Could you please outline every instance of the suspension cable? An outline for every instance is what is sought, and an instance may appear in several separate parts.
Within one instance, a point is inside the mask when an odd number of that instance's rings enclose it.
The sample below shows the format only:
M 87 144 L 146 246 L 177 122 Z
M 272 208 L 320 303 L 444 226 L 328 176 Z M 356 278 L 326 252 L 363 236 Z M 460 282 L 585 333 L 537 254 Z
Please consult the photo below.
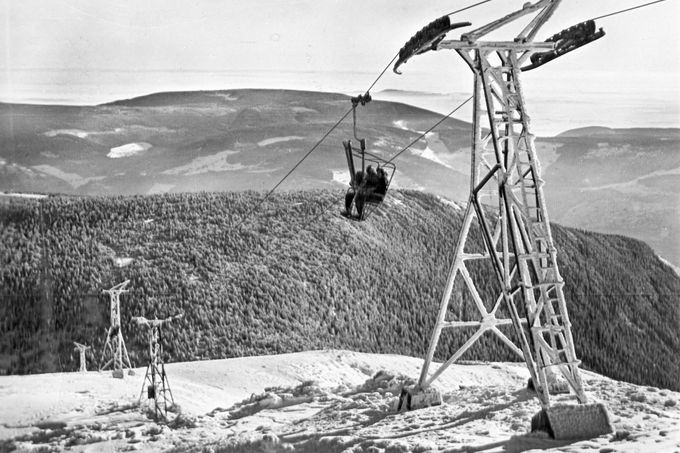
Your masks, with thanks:
M 479 2 L 457 10 L 450 13 L 446 14 L 448 16 L 453 15 L 466 10 L 470 9 L 488 2 L 492 1 L 494 0 L 484 0 Z
M 469 97 L 450 112 L 444 116 L 432 126 L 400 151 L 387 161 L 385 163 L 390 163 L 400 155 L 407 150 L 413 145 L 419 141 L 423 138 L 430 132 L 447 119 L 466 104 L 474 97 L 472 95 Z
M 239 228 L 268 198 L 308 157 L 344 120 L 354 109 L 354 106 L 344 114 L 304 156 L 296 164 L 258 203 L 257 205 L 248 212 L 236 226 L 235 228 Z M 377 83 L 381 79 L 392 64 L 399 56 L 398 51 L 372 83 L 366 91 L 367 94 Z M 450 16 L 494 0 L 484 0 L 447 14 Z M 471 97 L 460 105 L 432 127 L 426 133 L 430 131 L 451 115 L 472 98 Z M 422 136 L 410 144 L 391 159 L 397 158 L 396 157 L 422 138 Z
M 590 19 L 591 20 L 597 20 L 630 11 L 648 6 L 666 1 L 667 0 L 658 0 L 639 5 L 625 9 L 617 11 L 600 16 Z
M 375 80 L 369 87 L 365 92 L 370 92 L 371 90 L 377 83 L 382 77 L 392 64 L 399 56 L 399 51 L 395 55 L 385 67 Z M 494 0 L 484 0 L 468 6 L 446 14 L 448 16 L 450 16 L 486 3 L 493 1 Z
M 355 107 L 351 107 L 324 135 L 296 164 L 259 202 L 254 208 L 252 208 L 236 226 L 235 228 L 239 228 L 264 202 L 304 161 L 345 119 L 352 111 Z
M 398 51 L 395 55 L 385 67 L 379 75 L 369 87 L 366 91 L 366 93 L 370 92 L 370 91 L 377 83 L 383 76 L 392 64 L 399 56 L 399 52 Z
M 470 96 L 445 116 L 396 154 L 386 162 L 390 163 L 408 149 L 423 138 L 430 132 L 461 108 L 474 97 Z M 645 7 L 666 1 L 667 0 L 656 0 L 647 3 L 628 8 L 603 15 L 590 19 L 591 20 L 598 20 Z M 367 93 L 374 87 L 394 61 L 399 56 L 398 52 L 390 61 L 366 91 Z M 484 0 L 479 2 L 449 13 L 446 15 L 453 15 L 461 12 L 489 2 L 494 0 Z M 327 205 L 315 218 L 312 222 L 316 221 L 320 217 L 342 197 L 336 197 L 332 202 Z

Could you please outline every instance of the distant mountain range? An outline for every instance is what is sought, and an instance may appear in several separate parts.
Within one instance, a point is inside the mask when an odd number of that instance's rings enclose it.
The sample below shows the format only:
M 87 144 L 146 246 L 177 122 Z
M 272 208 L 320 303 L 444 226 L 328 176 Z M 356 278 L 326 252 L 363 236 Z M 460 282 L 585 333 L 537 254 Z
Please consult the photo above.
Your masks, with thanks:
M 350 108 L 349 97 L 340 94 L 279 90 L 233 90 L 205 92 L 161 93 L 95 106 L 60 106 L 0 104 L 0 191 L 81 194 L 148 194 L 164 192 L 270 190 Z M 680 200 L 677 188 L 680 183 L 680 129 L 612 129 L 593 127 L 569 131 L 552 138 L 542 138 L 537 141 L 551 220 L 570 226 L 640 238 L 648 243 L 663 257 L 680 267 Z M 455 200 L 467 199 L 471 129 L 466 122 L 449 119 L 394 161 L 398 167 L 393 187 L 424 190 Z M 374 101 L 358 110 L 358 136 L 367 140 L 370 151 L 387 158 L 395 155 L 442 117 L 436 113 L 396 102 Z M 341 194 L 348 178 L 341 141 L 353 138 L 351 114 L 278 189 L 334 188 Z

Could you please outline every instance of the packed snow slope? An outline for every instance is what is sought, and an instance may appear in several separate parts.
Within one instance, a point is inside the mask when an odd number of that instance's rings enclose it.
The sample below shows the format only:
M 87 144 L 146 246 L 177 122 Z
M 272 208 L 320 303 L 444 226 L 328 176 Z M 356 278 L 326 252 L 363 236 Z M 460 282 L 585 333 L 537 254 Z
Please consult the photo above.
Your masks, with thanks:
M 461 206 L 431 194 L 392 190 L 381 208 L 366 222 L 349 221 L 340 215 L 342 192 L 311 191 L 276 193 L 263 202 L 261 193 L 209 193 L 122 197 L 51 197 L 43 200 L 8 199 L 0 207 L 0 274 L 2 278 L 0 314 L 0 366 L 7 374 L 78 370 L 73 341 L 92 346 L 98 363 L 109 324 L 107 289 L 129 278 L 129 292 L 121 295 L 122 329 L 132 361 L 138 365 L 146 361 L 146 332 L 130 321 L 133 316 L 165 318 L 183 311 L 184 317 L 169 325 L 165 335 L 168 361 L 212 359 L 329 348 L 421 356 L 426 350 L 462 220 Z M 588 232 L 553 225 L 553 230 L 577 352 L 585 367 L 618 380 L 679 390 L 680 278 L 641 241 Z M 518 358 L 494 336 L 485 336 L 462 358 L 508 362 Z M 494 305 L 500 290 L 491 266 L 486 261 L 470 263 L 470 271 L 487 305 Z M 455 291 L 450 308 L 453 319 L 478 319 L 469 292 Z M 467 339 L 463 331 L 446 330 L 435 356 L 442 360 Z M 478 230 L 472 229 L 469 251 L 482 250 Z
M 350 97 L 342 94 L 299 91 L 246 89 L 242 90 L 160 93 L 96 106 L 63 106 L 0 104 L 0 191 L 62 193 L 86 195 L 143 194 L 174 192 L 268 190 L 293 167 L 350 108 Z M 540 138 L 535 142 L 545 181 L 546 202 L 553 220 L 565 225 L 606 233 L 620 234 L 643 240 L 676 266 L 680 266 L 680 224 L 678 187 L 680 183 L 680 129 L 615 129 L 592 127 L 573 130 L 551 138 Z M 358 136 L 366 139 L 369 151 L 388 159 L 415 141 L 414 145 L 395 160 L 398 169 L 393 186 L 408 189 L 422 189 L 456 201 L 467 200 L 469 187 L 471 124 L 450 118 L 420 140 L 421 134 L 443 118 L 439 114 L 401 103 L 375 100 L 358 110 Z M 281 189 L 340 188 L 348 179 L 341 141 L 354 138 L 350 114 L 282 185 Z
M 0 451 L 54 451 L 95 452 L 108 451 L 239 452 L 262 453 L 293 452 L 357 453 L 420 452 L 517 452 L 528 451 L 567 452 L 680 452 L 680 393 L 620 382 L 589 372 L 581 373 L 590 401 L 606 404 L 616 432 L 593 439 L 577 441 L 555 441 L 540 433 L 529 433 L 530 418 L 540 407 L 536 396 L 525 389 L 528 373 L 523 364 L 474 362 L 453 365 L 435 383 L 443 394 L 445 405 L 404 413 L 394 412 L 400 386 L 418 376 L 423 360 L 407 356 L 368 354 L 339 350 L 325 350 L 279 355 L 172 364 L 166 367 L 176 407 L 169 415 L 169 423 L 155 422 L 148 414 L 149 400 L 139 399 L 145 368 L 122 380 L 113 379 L 109 373 L 70 373 L 0 377 Z M 576 403 L 573 396 L 565 395 L 553 398 L 554 403 Z

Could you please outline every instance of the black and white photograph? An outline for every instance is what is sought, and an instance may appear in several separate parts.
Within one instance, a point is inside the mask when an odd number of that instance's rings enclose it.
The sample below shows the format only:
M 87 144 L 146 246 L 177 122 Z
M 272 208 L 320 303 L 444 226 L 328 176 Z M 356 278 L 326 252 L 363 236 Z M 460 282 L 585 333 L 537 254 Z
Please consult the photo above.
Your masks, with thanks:
M 518 453 L 523 452 L 680 453 L 680 0 L 362 0 L 0 0 L 0 452 L 383 453 Z

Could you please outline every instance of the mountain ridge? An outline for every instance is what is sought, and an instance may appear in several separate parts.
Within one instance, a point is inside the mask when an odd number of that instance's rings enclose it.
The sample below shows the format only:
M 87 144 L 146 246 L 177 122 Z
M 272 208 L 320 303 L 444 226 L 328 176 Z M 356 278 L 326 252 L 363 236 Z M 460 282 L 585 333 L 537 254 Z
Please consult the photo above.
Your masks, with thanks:
M 350 97 L 337 93 L 252 89 L 152 94 L 98 106 L 74 107 L 24 105 L 0 105 L 0 191 L 98 195 L 119 194 L 124 195 L 200 191 L 268 191 L 280 180 L 280 190 L 327 188 L 341 191 L 347 187 L 347 171 L 342 144 L 343 140 L 355 140 L 350 116 L 317 147 L 317 142 L 351 108 Z M 680 129 L 628 129 L 586 128 L 536 140 L 548 210 L 552 218 L 560 224 L 607 233 L 622 234 L 646 241 L 664 258 L 680 267 L 680 217 L 677 212 L 680 177 Z M 357 135 L 367 140 L 368 150 L 388 160 L 412 142 L 416 142 L 393 162 L 398 166 L 392 187 L 424 190 L 454 200 L 467 200 L 469 190 L 471 124 L 449 118 L 419 141 L 421 133 L 443 118 L 439 114 L 400 103 L 375 100 L 357 110 Z M 284 176 L 316 145 L 315 151 L 284 181 Z
M 100 352 L 107 320 L 107 300 L 100 291 L 130 278 L 130 293 L 123 295 L 123 328 L 131 358 L 138 364 L 146 347 L 143 332 L 130 329 L 131 316 L 166 317 L 183 310 L 186 316 L 168 329 L 166 352 L 172 361 L 270 354 L 331 347 L 416 356 L 424 355 L 462 219 L 461 205 L 422 192 L 392 190 L 378 212 L 367 222 L 352 222 L 339 215 L 341 200 L 331 191 L 274 193 L 264 202 L 258 193 L 196 193 L 122 197 L 51 197 L 43 200 L 11 199 L 0 205 L 2 226 L 0 256 L 2 263 L 3 332 L 0 348 L 0 367 L 11 374 L 76 368 L 72 340 L 88 344 Z M 676 389 L 680 365 L 678 337 L 680 278 L 644 243 L 629 238 L 552 226 L 578 354 L 585 367 L 620 380 Z M 491 336 L 484 336 L 465 358 L 484 360 L 517 360 L 508 348 Z M 470 270 L 486 300 L 495 300 L 495 278 L 489 263 L 472 263 Z M 455 293 L 454 316 L 469 318 L 475 314 L 467 293 Z M 440 359 L 462 342 L 462 337 L 446 332 L 436 356 Z M 473 229 L 471 244 L 479 240 Z

